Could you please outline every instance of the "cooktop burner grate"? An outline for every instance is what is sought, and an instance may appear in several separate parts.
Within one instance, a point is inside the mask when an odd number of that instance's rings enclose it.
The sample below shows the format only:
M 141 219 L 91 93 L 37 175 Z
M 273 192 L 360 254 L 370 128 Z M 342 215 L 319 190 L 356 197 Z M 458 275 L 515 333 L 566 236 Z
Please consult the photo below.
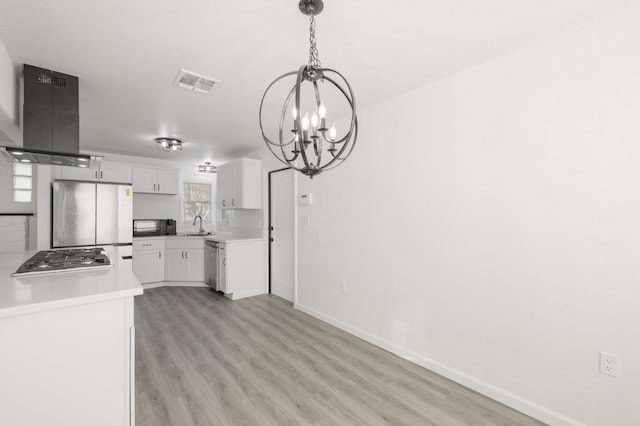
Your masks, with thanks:
M 12 276 L 68 271 L 69 270 L 88 269 L 112 266 L 110 260 L 101 246 L 96 248 L 70 249 L 58 250 L 40 251 L 22 264 Z

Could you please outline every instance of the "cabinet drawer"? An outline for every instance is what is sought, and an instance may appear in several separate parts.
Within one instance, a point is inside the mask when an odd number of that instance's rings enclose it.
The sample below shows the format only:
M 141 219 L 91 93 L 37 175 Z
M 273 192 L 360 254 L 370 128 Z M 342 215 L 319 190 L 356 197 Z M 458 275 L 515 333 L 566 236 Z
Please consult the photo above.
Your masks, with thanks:
M 170 237 L 166 239 L 165 246 L 167 248 L 192 249 L 204 249 L 204 238 L 200 237 L 183 238 L 177 237 Z
M 144 250 L 153 250 L 164 249 L 165 245 L 165 240 L 161 238 L 156 239 L 138 240 L 133 241 L 133 251 Z

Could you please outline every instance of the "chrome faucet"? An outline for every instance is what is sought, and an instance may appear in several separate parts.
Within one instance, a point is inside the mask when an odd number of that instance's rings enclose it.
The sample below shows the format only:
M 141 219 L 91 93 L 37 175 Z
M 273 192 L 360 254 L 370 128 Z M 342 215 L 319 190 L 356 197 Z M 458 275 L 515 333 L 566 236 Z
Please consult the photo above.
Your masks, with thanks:
M 193 225 L 195 226 L 198 219 L 200 219 L 200 224 L 199 231 L 197 231 L 201 234 L 205 233 L 204 232 L 204 230 L 202 226 L 202 217 L 199 215 L 197 215 L 194 219 Z

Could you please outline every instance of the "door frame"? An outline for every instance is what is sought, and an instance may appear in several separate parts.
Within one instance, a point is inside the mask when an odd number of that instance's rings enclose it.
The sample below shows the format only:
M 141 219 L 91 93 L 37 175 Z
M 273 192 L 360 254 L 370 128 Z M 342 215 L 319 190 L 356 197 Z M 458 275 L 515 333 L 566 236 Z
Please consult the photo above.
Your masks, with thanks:
M 272 197 L 271 185 L 272 181 L 272 174 L 289 170 L 292 170 L 291 166 L 279 169 L 268 172 L 268 181 L 267 185 L 268 197 L 268 205 L 267 209 L 268 219 L 267 229 L 268 233 L 268 293 L 271 294 L 272 274 Z M 296 300 L 297 274 L 297 229 L 296 221 L 297 213 L 297 206 L 294 199 L 293 208 L 294 206 L 294 286 L 294 305 Z M 294 173 L 294 192 L 293 197 L 295 193 L 297 184 Z

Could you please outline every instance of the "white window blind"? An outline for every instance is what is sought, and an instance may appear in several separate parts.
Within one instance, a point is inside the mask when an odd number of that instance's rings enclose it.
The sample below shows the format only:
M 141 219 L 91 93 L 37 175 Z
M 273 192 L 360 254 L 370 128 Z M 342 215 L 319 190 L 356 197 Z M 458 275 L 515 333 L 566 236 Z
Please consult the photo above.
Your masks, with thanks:
M 28 203 L 32 201 L 32 175 L 33 171 L 32 164 L 26 164 L 17 162 L 13 162 L 13 202 L 23 202 Z

